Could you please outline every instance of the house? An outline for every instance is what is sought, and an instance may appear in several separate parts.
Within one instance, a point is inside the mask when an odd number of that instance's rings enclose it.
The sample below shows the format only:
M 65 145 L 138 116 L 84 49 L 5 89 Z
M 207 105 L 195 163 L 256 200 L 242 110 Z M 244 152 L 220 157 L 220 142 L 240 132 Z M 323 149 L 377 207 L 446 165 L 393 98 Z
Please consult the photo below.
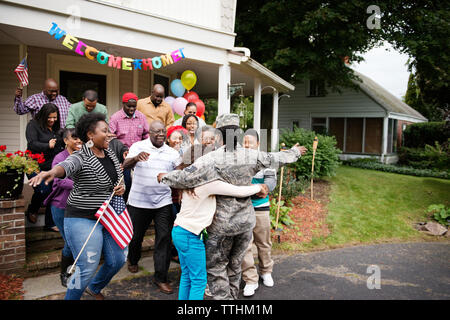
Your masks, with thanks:
M 278 118 L 280 128 L 287 128 L 291 129 L 295 126 L 321 133 L 327 133 L 336 137 L 337 147 L 343 151 L 341 156 L 342 160 L 358 157 L 377 157 L 383 162 L 388 163 L 397 162 L 396 150 L 401 144 L 402 132 L 409 124 L 428 121 L 421 114 L 390 93 L 385 89 L 366 76 L 355 71 L 355 72 L 363 82 L 356 82 L 361 90 L 343 89 L 342 93 L 332 92 L 325 93 L 324 82 L 319 80 L 310 80 L 297 84 L 295 91 L 289 94 L 290 98 L 280 99 Z
M 255 128 L 259 128 L 261 108 L 261 90 L 267 87 L 273 88 L 274 103 L 278 103 L 278 92 L 290 92 L 296 88 L 250 57 L 250 49 L 234 47 L 235 39 L 234 26 L 237 0 L 198 0 L 194 1 L 176 0 L 161 1 L 121 0 L 6 0 L 0 2 L 0 142 L 7 145 L 9 151 L 26 150 L 25 128 L 31 116 L 27 115 L 18 116 L 13 110 L 14 93 L 19 81 L 13 71 L 22 59 L 27 56 L 30 85 L 24 88 L 23 98 L 41 91 L 45 79 L 53 77 L 59 84 L 61 94 L 65 95 L 72 103 L 81 100 L 81 93 L 88 88 L 95 88 L 99 93 L 99 101 L 107 106 L 109 116 L 121 108 L 120 98 L 125 92 L 132 91 L 140 98 L 149 97 L 153 84 L 160 83 L 165 86 L 167 95 L 173 95 L 169 90 L 171 81 L 180 77 L 184 70 L 193 70 L 197 76 L 197 83 L 193 89 L 201 98 L 218 98 L 218 114 L 230 112 L 230 90 L 241 86 L 245 95 L 255 96 Z

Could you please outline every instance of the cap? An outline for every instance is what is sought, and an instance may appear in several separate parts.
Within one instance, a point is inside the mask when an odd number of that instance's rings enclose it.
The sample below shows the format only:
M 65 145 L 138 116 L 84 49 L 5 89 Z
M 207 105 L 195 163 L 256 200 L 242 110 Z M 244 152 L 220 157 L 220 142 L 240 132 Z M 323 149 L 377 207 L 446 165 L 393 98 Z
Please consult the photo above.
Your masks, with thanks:
M 188 132 L 184 127 L 180 126 L 171 126 L 167 131 L 167 138 L 169 138 L 171 134 L 175 131 L 181 131 L 185 134 L 188 134 Z
M 138 98 L 135 94 L 131 92 L 128 92 L 124 94 L 122 98 L 122 102 L 126 103 L 130 100 L 136 100 L 137 102 Z
M 216 128 L 220 128 L 226 126 L 234 125 L 235 126 L 239 126 L 239 117 L 237 114 L 231 113 L 227 113 L 229 114 L 225 114 L 219 115 L 216 119 Z

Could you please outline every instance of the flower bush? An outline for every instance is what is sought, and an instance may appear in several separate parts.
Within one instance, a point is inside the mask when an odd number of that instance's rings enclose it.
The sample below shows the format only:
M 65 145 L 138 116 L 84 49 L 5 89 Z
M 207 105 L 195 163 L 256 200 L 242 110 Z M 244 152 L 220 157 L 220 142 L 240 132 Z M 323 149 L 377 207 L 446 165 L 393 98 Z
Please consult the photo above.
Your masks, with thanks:
M 45 162 L 44 158 L 43 153 L 39 154 L 33 154 L 31 151 L 27 150 L 24 152 L 19 150 L 14 153 L 6 153 L 6 146 L 2 145 L 0 148 L 0 173 L 4 173 L 10 170 L 15 170 L 22 173 L 30 174 L 34 172 L 39 172 L 39 164 Z

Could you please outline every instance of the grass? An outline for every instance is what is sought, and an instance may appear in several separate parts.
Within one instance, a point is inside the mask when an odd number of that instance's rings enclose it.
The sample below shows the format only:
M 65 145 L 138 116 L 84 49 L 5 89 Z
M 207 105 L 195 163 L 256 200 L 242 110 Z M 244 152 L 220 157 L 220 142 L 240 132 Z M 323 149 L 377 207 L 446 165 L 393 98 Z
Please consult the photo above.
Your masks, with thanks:
M 450 181 L 441 179 L 410 176 L 342 166 L 338 168 L 336 176 L 328 179 L 332 184 L 328 208 L 327 221 L 331 234 L 325 238 L 316 238 L 309 243 L 296 244 L 288 243 L 277 245 L 278 249 L 308 251 L 340 247 L 351 245 L 396 242 L 432 240 L 436 239 L 419 232 L 413 228 L 413 223 L 430 220 L 425 211 L 430 204 L 450 204 Z

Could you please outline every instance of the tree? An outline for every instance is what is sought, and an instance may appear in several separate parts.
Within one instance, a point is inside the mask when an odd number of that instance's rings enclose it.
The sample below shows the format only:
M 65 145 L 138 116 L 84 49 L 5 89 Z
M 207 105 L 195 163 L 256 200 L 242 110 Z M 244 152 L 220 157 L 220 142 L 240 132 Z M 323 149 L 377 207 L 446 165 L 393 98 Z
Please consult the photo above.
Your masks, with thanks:
M 411 73 L 409 77 L 407 90 L 404 98 L 404 102 L 419 112 L 430 121 L 437 121 L 441 120 L 442 116 L 438 109 L 431 105 L 427 103 L 423 100 L 423 95 L 418 87 L 416 77 L 414 73 Z
M 347 56 L 350 62 L 358 62 L 362 60 L 362 56 L 356 52 L 364 53 L 381 41 L 381 30 L 367 28 L 367 20 L 370 15 L 366 13 L 371 1 L 333 2 L 326 3 L 314 0 L 284 0 L 280 1 L 270 0 L 262 1 L 238 1 L 236 23 L 237 45 L 249 47 L 254 58 L 279 75 L 293 83 L 307 79 L 324 79 L 329 87 L 337 90 L 341 87 L 356 87 L 351 80 L 356 78 L 351 69 L 345 66 L 343 59 Z
M 450 16 L 449 3 L 444 1 L 420 1 L 406 0 L 376 1 L 380 14 L 374 16 L 380 19 L 380 27 L 373 28 L 368 24 L 375 14 L 368 9 L 374 1 L 340 1 L 326 2 L 314 0 L 272 0 L 244 1 L 240 0 L 237 5 L 236 24 L 236 45 L 250 47 L 253 57 L 270 69 L 292 83 L 309 79 L 324 79 L 330 89 L 337 90 L 341 87 L 356 87 L 352 81 L 357 78 L 353 73 L 342 61 L 346 56 L 351 63 L 363 61 L 362 54 L 386 40 L 397 50 L 410 56 L 409 67 L 410 71 L 415 70 L 416 81 L 424 102 L 432 109 L 448 110 L 449 62 L 449 26 Z
M 417 96 L 425 111 L 424 115 L 431 120 L 437 121 L 443 119 L 443 115 L 449 111 L 450 57 L 449 53 L 450 47 L 449 35 L 450 31 L 450 6 L 448 2 L 442 1 L 395 1 L 383 18 L 389 27 L 384 30 L 383 37 L 393 45 L 400 52 L 408 54 L 410 58 L 409 65 L 409 70 L 414 72 Z

